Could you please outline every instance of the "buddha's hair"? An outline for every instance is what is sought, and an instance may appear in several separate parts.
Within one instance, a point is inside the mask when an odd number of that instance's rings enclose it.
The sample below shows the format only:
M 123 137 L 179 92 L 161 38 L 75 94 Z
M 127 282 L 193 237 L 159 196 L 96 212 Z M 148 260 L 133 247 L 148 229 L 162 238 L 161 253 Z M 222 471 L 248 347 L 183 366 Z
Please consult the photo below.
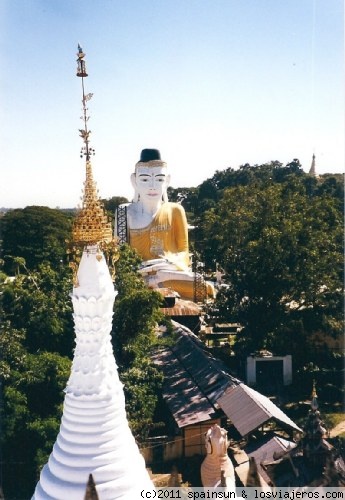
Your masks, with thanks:
M 163 161 L 159 160 L 152 160 L 145 162 L 140 162 L 142 161 L 137 162 L 135 166 L 135 170 L 137 170 L 137 168 L 144 167 L 167 167 L 167 163 Z

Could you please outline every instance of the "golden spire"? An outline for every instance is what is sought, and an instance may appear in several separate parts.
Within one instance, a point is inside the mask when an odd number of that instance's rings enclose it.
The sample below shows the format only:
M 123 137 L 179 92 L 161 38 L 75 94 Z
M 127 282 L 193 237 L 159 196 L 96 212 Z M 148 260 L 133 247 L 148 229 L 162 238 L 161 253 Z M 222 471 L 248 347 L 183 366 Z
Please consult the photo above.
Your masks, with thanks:
M 97 191 L 96 184 L 93 178 L 90 156 L 94 155 L 94 151 L 89 144 L 90 131 L 87 126 L 88 120 L 86 102 L 90 100 L 93 94 L 89 94 L 85 95 L 84 86 L 84 77 L 88 77 L 84 59 L 85 55 L 78 44 L 77 74 L 82 80 L 82 96 L 83 114 L 82 118 L 84 125 L 83 129 L 79 129 L 80 135 L 83 140 L 84 145 L 81 151 L 81 157 L 85 156 L 86 162 L 86 179 L 84 183 L 84 187 L 82 207 L 75 220 L 72 231 L 74 243 L 84 245 L 94 245 L 111 242 L 113 238 L 111 223 L 105 213 L 104 208 L 98 196 Z
M 82 209 L 77 215 L 73 227 L 73 240 L 75 243 L 79 243 L 87 245 L 94 245 L 103 242 L 110 242 L 113 238 L 111 223 L 105 213 L 103 205 L 97 195 L 97 190 L 95 181 L 93 179 L 91 163 L 88 159 L 86 162 L 86 179 L 84 183 L 84 188 Z

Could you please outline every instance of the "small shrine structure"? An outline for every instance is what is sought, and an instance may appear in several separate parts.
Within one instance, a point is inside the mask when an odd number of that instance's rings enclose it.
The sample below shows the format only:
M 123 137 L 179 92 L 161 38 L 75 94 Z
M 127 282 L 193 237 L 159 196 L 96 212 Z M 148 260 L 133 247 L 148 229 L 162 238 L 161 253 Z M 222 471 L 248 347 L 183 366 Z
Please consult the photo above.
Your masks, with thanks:
M 263 483 L 272 487 L 303 487 L 307 486 L 314 487 L 345 487 L 345 464 L 340 452 L 332 444 L 328 439 L 326 429 L 322 421 L 317 399 L 316 388 L 314 382 L 309 412 L 304 427 L 303 437 L 296 442 L 280 437 L 272 433 L 256 443 L 249 443 L 243 450 L 247 461 L 255 460 L 260 479 Z M 235 469 L 238 476 L 242 478 L 242 484 L 248 487 L 248 482 L 243 478 L 245 470 L 249 470 L 243 458 Z

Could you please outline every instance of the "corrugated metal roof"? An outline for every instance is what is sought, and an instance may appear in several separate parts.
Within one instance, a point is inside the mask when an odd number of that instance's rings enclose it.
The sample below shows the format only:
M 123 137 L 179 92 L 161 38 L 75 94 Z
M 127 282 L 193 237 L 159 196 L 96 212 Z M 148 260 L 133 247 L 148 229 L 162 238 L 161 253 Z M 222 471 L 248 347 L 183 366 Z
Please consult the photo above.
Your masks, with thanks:
M 271 480 L 264 468 L 261 465 L 262 462 L 271 461 L 281 456 L 286 454 L 290 449 L 296 448 L 296 443 L 292 441 L 287 440 L 279 436 L 275 435 L 271 435 L 260 441 L 261 442 L 255 444 L 247 445 L 244 449 L 248 456 L 254 458 L 257 466 L 259 474 L 263 477 L 265 481 L 269 483 Z
M 176 298 L 175 305 L 172 307 L 166 307 L 161 308 L 162 312 L 167 316 L 173 317 L 176 316 L 201 316 L 201 309 L 198 305 L 191 301 L 183 300 Z
M 242 383 L 228 388 L 222 396 L 218 400 L 219 405 L 232 422 L 241 435 L 244 436 L 256 429 L 269 420 L 273 418 L 285 426 L 289 427 L 302 432 L 300 428 L 281 410 L 268 398 Z
M 212 414 L 220 407 L 243 436 L 253 431 L 272 418 L 293 429 L 301 431 L 277 406 L 265 396 L 250 388 L 228 373 L 224 363 L 213 356 L 200 339 L 187 328 L 173 321 L 176 338 L 175 344 L 163 351 L 158 352 L 154 357 L 154 362 L 162 366 L 165 379 L 163 386 L 163 396 L 169 407 L 178 426 L 182 427 L 210 419 Z
M 229 386 L 241 382 L 230 375 L 223 362 L 214 357 L 207 349 L 203 342 L 187 328 L 182 326 L 174 322 L 176 329 L 175 331 L 178 335 L 178 339 L 171 349 L 179 361 L 190 375 L 201 390 L 213 405 L 217 405 L 217 400 Z
M 208 400 L 188 373 L 169 349 L 157 353 L 154 357 L 155 363 L 164 367 L 164 373 L 165 379 L 163 389 L 163 396 L 179 428 L 209 420 L 213 418 L 215 410 Z
M 153 357 L 154 362 L 162 367 L 164 373 L 163 396 L 179 428 L 214 418 L 214 414 L 217 409 L 217 399 L 229 385 L 239 381 L 226 372 L 223 363 L 212 356 L 198 337 L 187 328 L 173 321 L 175 334 L 177 339 L 174 345 L 167 349 L 156 353 Z
M 249 457 L 255 458 L 257 464 L 264 461 L 270 461 L 274 460 L 283 455 L 288 451 L 296 447 L 298 445 L 293 441 L 288 440 L 276 435 L 269 435 L 263 440 L 258 443 L 252 444 L 245 446 L 244 450 Z
M 291 449 L 297 449 L 297 444 L 271 432 L 257 441 L 246 445 L 243 450 L 235 450 L 234 458 L 235 462 L 235 471 L 243 484 L 248 486 L 247 482 L 250 475 L 250 458 L 254 458 L 259 475 L 261 486 L 271 484 L 271 478 L 269 474 L 266 470 L 266 464 L 279 458 L 286 455 Z

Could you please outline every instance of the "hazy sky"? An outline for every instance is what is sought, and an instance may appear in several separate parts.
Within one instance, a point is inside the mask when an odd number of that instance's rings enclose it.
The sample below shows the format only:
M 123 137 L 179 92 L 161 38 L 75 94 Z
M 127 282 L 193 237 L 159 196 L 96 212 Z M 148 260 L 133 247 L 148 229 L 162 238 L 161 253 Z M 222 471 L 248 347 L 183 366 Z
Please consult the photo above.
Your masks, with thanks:
M 158 148 L 170 169 L 173 187 L 196 186 L 219 170 L 247 163 L 258 164 L 277 159 L 285 164 L 295 158 L 300 160 L 305 171 L 309 170 L 313 151 L 316 155 L 318 173 L 342 172 L 344 168 L 344 85 L 343 0 L 0 0 L 0 107 L 2 116 L 0 186 L 0 207 L 23 207 L 27 205 L 74 207 L 79 204 L 84 174 L 84 161 L 78 156 L 82 143 L 77 130 L 81 127 L 81 80 L 76 77 L 76 57 L 78 41 L 85 52 L 89 76 L 86 80 L 86 91 L 95 94 L 89 104 L 91 144 L 97 152 L 92 162 L 100 197 L 123 196 L 131 198 L 130 176 L 143 148 Z

